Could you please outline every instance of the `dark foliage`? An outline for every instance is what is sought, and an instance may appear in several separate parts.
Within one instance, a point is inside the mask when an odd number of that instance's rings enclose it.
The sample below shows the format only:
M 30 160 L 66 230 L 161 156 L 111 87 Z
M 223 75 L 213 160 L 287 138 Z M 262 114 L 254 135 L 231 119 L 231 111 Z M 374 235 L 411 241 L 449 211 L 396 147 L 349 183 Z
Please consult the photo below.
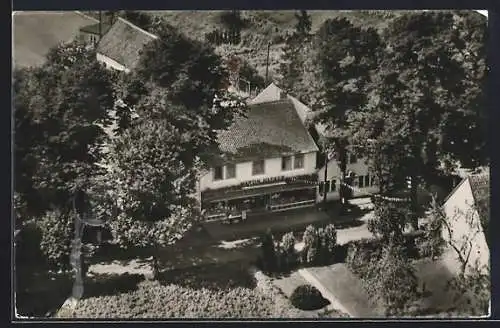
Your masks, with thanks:
M 292 305 L 299 309 L 304 310 L 317 310 L 322 308 L 331 303 L 324 298 L 318 289 L 313 286 L 309 285 L 301 285 L 296 288 L 292 294 L 290 298 Z

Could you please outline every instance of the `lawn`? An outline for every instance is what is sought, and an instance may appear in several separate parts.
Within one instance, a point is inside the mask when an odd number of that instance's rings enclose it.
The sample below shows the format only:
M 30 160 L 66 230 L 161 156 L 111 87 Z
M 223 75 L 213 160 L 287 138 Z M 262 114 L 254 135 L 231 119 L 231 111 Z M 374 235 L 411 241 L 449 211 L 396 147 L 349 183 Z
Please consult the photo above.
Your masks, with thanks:
M 13 63 L 15 67 L 25 67 L 41 65 L 45 61 L 45 57 L 49 50 L 60 43 L 73 40 L 78 34 L 81 27 L 95 23 L 96 21 L 71 11 L 65 12 L 40 12 L 33 11 L 29 12 L 17 12 L 12 16 L 13 32 Z
M 309 274 L 326 289 L 331 293 L 342 306 L 347 311 L 354 317 L 375 317 L 375 312 L 368 302 L 368 296 L 363 287 L 359 278 L 352 274 L 347 268 L 344 263 L 338 263 L 330 266 L 308 268 L 304 269 Z

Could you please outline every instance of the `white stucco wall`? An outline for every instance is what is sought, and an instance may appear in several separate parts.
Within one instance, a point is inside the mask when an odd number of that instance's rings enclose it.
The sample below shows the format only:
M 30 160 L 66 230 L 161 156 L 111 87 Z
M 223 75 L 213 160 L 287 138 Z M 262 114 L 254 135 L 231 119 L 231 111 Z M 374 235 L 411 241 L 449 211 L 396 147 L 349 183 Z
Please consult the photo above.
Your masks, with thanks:
M 330 181 L 334 179 L 336 180 L 336 190 L 332 192 L 327 193 L 327 201 L 335 200 L 339 200 L 339 183 L 341 172 L 337 160 L 332 160 L 328 163 L 327 172 L 327 180 Z M 347 171 L 351 171 L 355 173 L 355 186 L 357 186 L 357 177 L 369 175 L 369 170 L 368 166 L 365 162 L 365 159 L 358 159 L 356 163 L 351 164 L 347 164 Z M 366 196 L 370 193 L 374 193 L 378 192 L 378 188 L 375 184 L 373 187 L 364 187 L 359 190 L 355 189 L 353 193 L 354 197 Z M 325 170 L 324 165 L 318 172 L 318 182 L 324 182 L 324 178 Z M 318 202 L 323 201 L 323 195 L 319 193 L 319 189 L 318 188 L 317 198 Z M 372 177 L 370 177 L 371 182 Z
M 301 169 L 294 169 L 287 171 L 282 171 L 281 167 L 282 161 L 281 157 L 265 159 L 265 173 L 262 175 L 252 175 L 252 162 L 244 162 L 236 164 L 236 177 L 232 179 L 228 179 L 213 181 L 213 169 L 201 177 L 200 182 L 200 190 L 202 191 L 208 189 L 217 189 L 237 185 L 243 182 L 262 178 L 266 178 L 282 176 L 294 176 L 314 173 L 316 170 L 316 152 L 312 152 L 304 154 L 304 167 Z
M 470 239 L 472 242 L 472 249 L 469 262 L 472 265 L 477 262 L 480 266 L 489 266 L 490 252 L 482 228 L 477 211 L 471 208 L 474 201 L 470 184 L 468 178 L 459 185 L 459 186 L 445 202 L 443 208 L 452 231 L 452 239 L 459 248 L 462 244 L 461 240 Z M 442 235 L 445 241 L 450 241 L 450 236 L 447 229 L 443 227 Z M 467 217 L 466 213 L 470 213 L 472 223 L 467 221 Z M 450 250 L 449 254 L 458 258 L 456 252 Z
M 114 70 L 124 71 L 128 73 L 130 71 L 125 66 L 102 54 L 98 53 L 97 54 L 97 60 L 105 64 L 107 68 L 116 69 Z
M 254 98 L 248 103 L 253 104 L 267 102 L 276 101 L 281 99 L 281 89 L 277 87 L 274 83 L 272 83 L 262 91 Z

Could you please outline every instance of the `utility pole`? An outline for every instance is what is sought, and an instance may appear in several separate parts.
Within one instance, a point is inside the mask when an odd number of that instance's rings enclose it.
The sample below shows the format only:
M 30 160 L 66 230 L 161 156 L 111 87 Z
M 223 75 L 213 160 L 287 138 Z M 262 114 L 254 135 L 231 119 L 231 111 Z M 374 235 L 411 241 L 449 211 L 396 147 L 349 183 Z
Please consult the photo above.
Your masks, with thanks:
M 323 195 L 323 203 L 324 209 L 326 212 L 327 194 L 326 185 L 327 179 L 327 175 L 329 159 L 329 155 L 328 150 L 327 153 L 325 155 L 325 167 L 324 176 Z
M 99 38 L 98 40 L 100 41 L 102 37 L 102 12 L 100 9 L 99 14 Z
M 267 52 L 266 65 L 266 73 L 265 77 L 266 85 L 267 87 L 268 81 L 269 68 L 269 64 L 270 48 L 271 42 L 268 42 Z

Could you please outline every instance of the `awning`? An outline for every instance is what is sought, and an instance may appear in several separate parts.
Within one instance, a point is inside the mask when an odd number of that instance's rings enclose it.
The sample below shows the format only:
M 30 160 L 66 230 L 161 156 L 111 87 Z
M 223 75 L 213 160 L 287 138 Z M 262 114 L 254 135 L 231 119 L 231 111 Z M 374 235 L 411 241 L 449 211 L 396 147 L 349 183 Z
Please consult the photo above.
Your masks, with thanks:
M 263 187 L 250 189 L 228 190 L 210 190 L 202 192 L 202 202 L 204 203 L 208 202 L 230 200 L 234 199 L 247 198 L 264 195 L 283 192 L 287 191 L 291 191 L 305 189 L 312 189 L 316 187 L 316 184 L 306 183 L 296 183 L 292 184 L 286 184 L 282 185 L 270 186 Z

